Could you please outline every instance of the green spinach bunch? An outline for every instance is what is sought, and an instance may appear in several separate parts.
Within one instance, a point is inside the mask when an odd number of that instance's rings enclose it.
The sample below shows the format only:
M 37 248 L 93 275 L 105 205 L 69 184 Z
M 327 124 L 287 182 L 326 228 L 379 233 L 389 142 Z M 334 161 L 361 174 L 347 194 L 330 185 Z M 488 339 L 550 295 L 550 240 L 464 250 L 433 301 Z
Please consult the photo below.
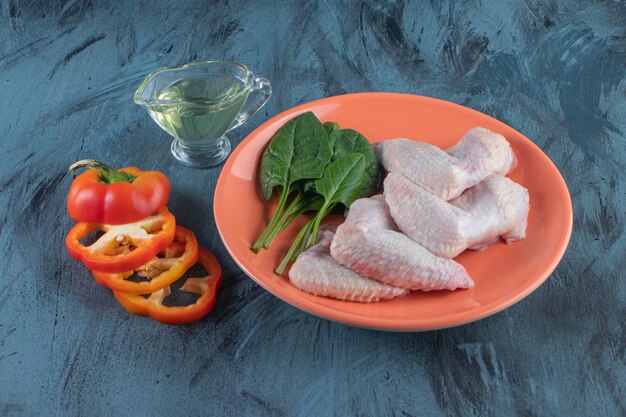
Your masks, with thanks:
M 266 149 L 261 160 L 259 178 L 262 196 L 268 202 L 275 190 L 278 195 L 278 204 L 273 216 L 265 230 L 251 247 L 256 253 L 262 248 L 269 248 L 275 237 L 301 214 L 311 212 L 316 213 L 299 232 L 282 262 L 276 270 L 277 274 L 282 274 L 288 264 L 311 245 L 315 243 L 321 221 L 339 205 L 349 207 L 354 200 L 373 195 L 379 188 L 381 177 L 381 171 L 373 149 L 365 137 L 351 129 L 341 129 L 337 123 L 329 122 L 322 124 L 311 111 L 295 117 L 278 131 Z

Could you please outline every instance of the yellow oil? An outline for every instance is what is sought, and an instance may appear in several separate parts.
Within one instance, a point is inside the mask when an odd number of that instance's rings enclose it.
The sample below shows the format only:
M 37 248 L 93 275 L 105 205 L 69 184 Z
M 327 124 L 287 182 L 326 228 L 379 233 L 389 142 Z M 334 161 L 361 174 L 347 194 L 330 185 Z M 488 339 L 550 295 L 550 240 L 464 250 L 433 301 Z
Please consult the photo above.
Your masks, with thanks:
M 166 88 L 158 95 L 158 99 L 166 102 L 150 106 L 148 110 L 155 121 L 165 130 L 173 136 L 191 146 L 195 143 L 202 144 L 220 137 L 227 131 L 232 122 L 236 118 L 246 101 L 248 96 L 244 82 L 229 76 L 210 75 L 203 78 L 188 78 L 173 83 Z

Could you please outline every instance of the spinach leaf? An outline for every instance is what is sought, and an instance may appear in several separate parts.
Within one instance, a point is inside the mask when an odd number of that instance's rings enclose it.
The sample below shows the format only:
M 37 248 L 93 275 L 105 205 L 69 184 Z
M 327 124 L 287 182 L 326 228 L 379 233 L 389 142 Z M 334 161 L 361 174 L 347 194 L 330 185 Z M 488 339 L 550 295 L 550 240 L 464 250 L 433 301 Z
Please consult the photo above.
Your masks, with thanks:
M 338 124 L 334 122 L 326 122 L 325 124 L 324 122 L 324 127 L 327 133 L 329 143 L 334 153 L 334 146 L 336 141 L 339 136 L 340 128 Z M 331 161 L 332 161 L 337 158 L 334 158 L 331 154 Z
M 359 153 L 352 153 L 342 157 L 329 164 L 324 172 L 323 176 L 315 181 L 316 190 L 324 197 L 325 201 L 320 211 L 335 203 L 341 203 L 348 206 L 359 197 L 366 167 L 365 157 Z
M 260 171 L 260 179 L 262 194 L 265 200 L 269 201 L 273 188 L 280 187 L 279 194 L 290 190 L 291 184 L 302 179 L 315 179 L 321 176 L 330 158 L 332 150 L 328 142 L 326 131 L 321 123 L 312 112 L 306 112 L 291 120 L 277 132 L 262 156 Z
M 271 220 L 252 248 L 256 253 L 262 247 L 268 248 L 276 236 L 287 227 L 301 214 L 308 212 L 315 212 L 315 216 L 300 230 L 286 256 L 277 269 L 277 273 L 282 273 L 290 261 L 316 241 L 318 229 L 321 221 L 337 207 L 341 205 L 348 207 L 355 199 L 370 196 L 376 192 L 380 184 L 381 172 L 374 150 L 365 137 L 351 129 L 341 129 L 338 123 L 332 122 L 321 123 L 312 112 L 306 112 L 292 119 L 278 131 L 264 152 L 260 162 L 259 181 L 263 198 L 269 201 L 275 189 L 278 195 L 278 204 Z
M 366 167 L 366 174 L 363 178 L 364 181 L 360 197 L 368 197 L 376 193 L 380 187 L 381 177 L 381 170 L 374 149 L 366 138 L 358 132 L 352 129 L 338 129 L 338 124 L 331 122 L 325 122 L 324 126 L 328 134 L 328 139 L 333 149 L 330 161 L 334 161 L 344 156 L 354 153 L 360 153 L 365 157 Z M 302 191 L 307 192 L 315 192 L 315 180 L 311 179 L 304 182 L 301 187 Z M 333 123 L 334 130 L 329 130 L 326 126 Z
M 326 122 L 322 124 L 327 134 L 329 135 L 333 132 L 340 129 L 340 127 L 338 123 L 332 122 Z
M 276 210 L 270 222 L 262 234 L 252 246 L 252 250 L 256 252 L 263 246 L 268 236 L 271 236 L 274 229 L 283 223 L 281 217 L 289 196 L 295 191 L 301 193 L 299 182 L 306 180 L 319 178 L 330 160 L 332 148 L 328 140 L 328 136 L 322 124 L 312 112 L 306 112 L 292 119 L 278 131 L 264 152 L 261 160 L 259 178 L 263 198 L 268 202 L 271 197 L 273 190 L 277 189 L 279 199 Z
M 333 143 L 333 154 L 330 161 L 336 160 L 346 155 L 353 153 L 359 153 L 364 156 L 366 165 L 366 174 L 363 178 L 363 185 L 359 197 L 368 197 L 376 193 L 380 187 L 381 173 L 379 163 L 374 150 L 372 146 L 366 138 L 357 131 L 350 129 L 341 129 L 334 134 L 338 135 Z
M 328 164 L 322 177 L 315 181 L 315 188 L 323 198 L 323 204 L 319 208 L 316 216 L 305 225 L 298 234 L 287 254 L 276 270 L 277 274 L 282 274 L 291 260 L 295 258 L 309 246 L 316 242 L 318 229 L 321 222 L 332 210 L 336 204 L 343 204 L 348 207 L 360 195 L 366 168 L 365 157 L 359 153 L 350 153 Z

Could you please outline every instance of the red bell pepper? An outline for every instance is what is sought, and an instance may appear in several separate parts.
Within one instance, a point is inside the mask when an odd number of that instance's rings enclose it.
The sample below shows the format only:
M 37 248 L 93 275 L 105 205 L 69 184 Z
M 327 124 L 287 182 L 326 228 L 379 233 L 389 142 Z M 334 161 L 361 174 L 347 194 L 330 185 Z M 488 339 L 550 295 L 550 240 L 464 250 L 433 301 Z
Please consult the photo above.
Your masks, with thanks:
M 153 293 L 169 285 L 178 279 L 192 266 L 198 261 L 198 245 L 196 237 L 190 230 L 177 226 L 174 241 L 156 257 L 145 264 L 133 270 L 122 273 L 110 273 L 93 271 L 94 277 L 98 283 L 113 290 L 133 294 L 148 294 Z M 135 282 L 127 280 L 134 274 L 150 279 L 149 281 Z
M 157 214 L 133 223 L 118 225 L 111 225 L 81 222 L 72 227 L 66 238 L 66 246 L 71 256 L 84 264 L 91 270 L 107 272 L 124 272 L 133 270 L 148 262 L 172 243 L 175 235 L 176 228 L 174 216 L 164 207 Z M 83 245 L 80 240 L 97 230 L 106 232 L 90 246 Z
M 216 302 L 216 294 L 221 282 L 221 267 L 212 253 L 203 248 L 199 248 L 199 264 L 203 266 L 206 271 L 207 275 L 201 278 L 187 278 L 184 284 L 179 288 L 182 291 L 195 293 L 201 295 L 192 305 L 167 307 L 163 305 L 163 301 L 166 296 L 170 295 L 171 291 L 169 286 L 155 292 L 148 297 L 116 291 L 114 291 L 115 297 L 126 310 L 133 314 L 149 317 L 157 321 L 167 324 L 184 324 L 201 319 L 211 311 Z
M 142 171 L 137 168 L 132 167 L 116 170 L 95 160 L 81 160 L 69 167 L 74 179 L 69 191 L 67 206 L 70 217 L 76 221 L 117 225 L 134 222 L 155 214 L 167 204 L 171 191 L 171 186 L 165 175 L 156 171 Z M 86 167 L 90 168 L 79 176 L 75 177 L 76 170 Z

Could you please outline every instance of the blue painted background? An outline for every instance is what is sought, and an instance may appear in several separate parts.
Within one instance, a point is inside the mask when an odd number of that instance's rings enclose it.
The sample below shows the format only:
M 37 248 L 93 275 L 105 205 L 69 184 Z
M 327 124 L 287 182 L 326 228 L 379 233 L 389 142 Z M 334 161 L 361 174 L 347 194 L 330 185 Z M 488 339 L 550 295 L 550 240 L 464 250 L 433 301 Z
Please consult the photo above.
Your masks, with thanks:
M 72 415 L 411 416 L 617 416 L 626 414 L 626 277 L 625 201 L 626 197 L 626 6 L 620 1 L 591 2 L 538 0 L 463 2 L 300 2 L 185 1 L 105 2 L 4 0 L 0 4 L 0 254 L 0 416 Z M 216 231 L 211 211 L 213 190 L 220 168 L 193 171 L 172 161 L 167 137 L 131 99 L 142 78 L 154 68 L 207 59 L 238 60 L 272 81 L 275 94 L 266 107 L 231 137 L 235 145 L 267 118 L 297 104 L 330 95 L 362 91 L 394 91 L 438 97 L 477 109 L 504 121 L 534 140 L 558 166 L 570 187 L 576 224 L 569 250 L 551 278 L 527 299 L 495 316 L 459 328 L 416 334 L 394 334 L 351 328 L 312 317 L 276 299 L 245 277 L 226 253 Z M 224 282 L 214 313 L 200 322 L 186 327 L 167 327 L 125 313 L 108 291 L 94 283 L 85 269 L 66 255 L 62 239 L 71 225 L 63 204 L 71 180 L 66 169 L 72 161 L 90 156 L 117 166 L 133 165 L 166 172 L 174 186 L 171 207 L 179 222 L 197 232 L 200 242 L 216 252 L 225 270 Z

